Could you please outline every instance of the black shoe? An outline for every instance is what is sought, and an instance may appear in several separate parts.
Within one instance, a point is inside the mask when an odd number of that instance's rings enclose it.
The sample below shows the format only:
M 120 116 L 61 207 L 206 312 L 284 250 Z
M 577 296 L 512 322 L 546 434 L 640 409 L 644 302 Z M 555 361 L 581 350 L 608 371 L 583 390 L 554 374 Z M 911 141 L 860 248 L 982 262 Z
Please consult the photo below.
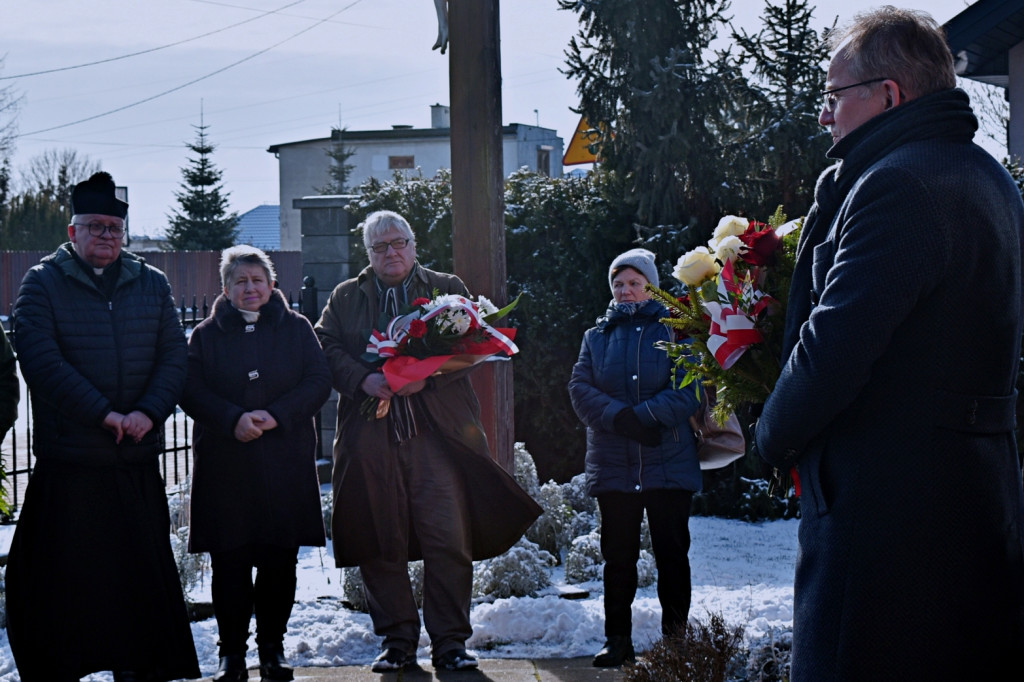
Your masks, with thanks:
M 221 656 L 218 669 L 215 673 L 212 678 L 215 682 L 237 682 L 249 679 L 246 667 L 244 654 L 231 655 Z
M 437 657 L 432 658 L 432 664 L 435 670 L 455 671 L 460 670 L 473 670 L 478 668 L 479 664 L 476 658 L 468 653 L 465 649 L 453 649 Z
M 635 651 L 630 637 L 622 635 L 608 637 L 604 648 L 596 654 L 593 660 L 593 666 L 598 667 L 616 667 L 621 665 L 626 662 L 635 662 Z
M 379 673 L 394 671 L 403 669 L 409 666 L 415 665 L 416 661 L 415 654 L 409 654 L 397 648 L 387 648 L 378 655 L 371 665 L 371 671 Z
M 269 649 L 261 649 L 259 653 L 261 680 L 264 682 L 287 682 L 294 679 L 294 670 L 288 663 L 283 653 L 283 646 Z

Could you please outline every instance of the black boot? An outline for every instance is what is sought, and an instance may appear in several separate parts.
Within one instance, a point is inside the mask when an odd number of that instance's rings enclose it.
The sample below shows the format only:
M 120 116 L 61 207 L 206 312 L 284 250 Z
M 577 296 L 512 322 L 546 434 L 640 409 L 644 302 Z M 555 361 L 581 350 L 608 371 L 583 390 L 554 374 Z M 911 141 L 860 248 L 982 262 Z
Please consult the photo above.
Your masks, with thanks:
M 218 669 L 211 679 L 217 682 L 238 682 L 248 679 L 248 672 L 246 668 L 244 654 L 231 655 L 221 656 Z
M 627 661 L 631 662 L 635 661 L 635 654 L 633 645 L 630 637 L 623 635 L 608 636 L 605 646 L 593 659 L 593 666 L 598 667 L 615 667 L 620 666 Z
M 294 674 L 293 668 L 289 665 L 283 653 L 283 646 L 269 648 L 261 648 L 259 652 L 261 679 L 265 682 L 285 682 L 293 680 Z

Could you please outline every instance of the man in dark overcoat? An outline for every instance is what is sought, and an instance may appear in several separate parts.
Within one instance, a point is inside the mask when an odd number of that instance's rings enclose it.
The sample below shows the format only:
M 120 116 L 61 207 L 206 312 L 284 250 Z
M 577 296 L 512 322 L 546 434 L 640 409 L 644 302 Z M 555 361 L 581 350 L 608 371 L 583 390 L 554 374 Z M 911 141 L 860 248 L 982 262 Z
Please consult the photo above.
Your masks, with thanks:
M 1022 238 L 1024 206 L 1015 183 L 995 159 L 971 141 L 978 125 L 965 92 L 955 88 L 953 60 L 940 27 L 926 13 L 885 7 L 859 16 L 848 29 L 835 33 L 820 122 L 830 130 L 835 143 L 827 155 L 839 161 L 822 175 L 802 232 L 792 284 L 782 374 L 756 426 L 756 444 L 763 458 L 782 469 L 796 465 L 802 490 L 795 592 L 792 681 L 995 679 L 1002 670 L 1018 669 L 1024 642 L 1024 498 L 1014 431 L 1015 388 L 1022 329 Z
M 128 204 L 116 198 L 112 176 L 102 171 L 75 186 L 72 195 L 73 218 L 68 228 L 69 240 L 26 273 L 14 307 L 18 359 L 33 402 L 35 466 L 12 543 L 6 575 L 8 635 L 22 681 L 76 680 L 94 671 L 111 670 L 118 681 L 194 678 L 200 675 L 191 631 L 169 538 L 170 524 L 165 487 L 158 468 L 163 423 L 175 408 L 186 374 L 186 344 L 166 276 L 122 248 Z
M 371 667 L 377 672 L 402 669 L 415 663 L 421 625 L 407 570 L 408 561 L 422 557 L 424 564 L 423 612 L 434 667 L 441 670 L 476 669 L 477 661 L 464 647 L 472 632 L 469 615 L 472 586 L 472 561 L 498 555 L 512 546 L 540 513 L 540 508 L 491 457 L 480 421 L 480 407 L 465 370 L 430 377 L 393 392 L 377 366 L 362 359 L 371 331 L 385 318 L 405 312 L 415 299 L 447 294 L 470 295 L 459 277 L 426 269 L 416 261 L 415 238 L 407 221 L 395 212 L 381 211 L 369 215 L 362 226 L 371 266 L 335 288 L 315 328 L 323 346 L 339 396 L 337 432 L 334 446 L 332 540 L 337 566 L 359 566 L 375 632 L 383 638 L 382 651 Z M 367 397 L 391 401 L 386 417 L 369 419 L 359 411 Z

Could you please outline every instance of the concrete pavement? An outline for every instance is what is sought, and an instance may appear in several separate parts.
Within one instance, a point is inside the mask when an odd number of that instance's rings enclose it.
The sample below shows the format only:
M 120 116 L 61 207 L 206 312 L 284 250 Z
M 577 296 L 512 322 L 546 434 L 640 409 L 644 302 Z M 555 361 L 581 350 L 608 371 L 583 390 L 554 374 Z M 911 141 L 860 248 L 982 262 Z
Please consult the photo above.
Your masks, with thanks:
M 623 670 L 617 668 L 601 669 L 592 667 L 590 657 L 564 659 L 480 659 L 480 667 L 477 671 L 435 672 L 427 660 L 419 661 L 420 667 L 406 670 L 381 674 L 371 672 L 369 666 L 308 667 L 295 669 L 295 682 L 339 682 L 379 680 L 383 682 L 427 682 L 434 680 L 446 682 L 621 682 L 624 678 Z M 250 680 L 259 680 L 259 669 L 250 669 Z

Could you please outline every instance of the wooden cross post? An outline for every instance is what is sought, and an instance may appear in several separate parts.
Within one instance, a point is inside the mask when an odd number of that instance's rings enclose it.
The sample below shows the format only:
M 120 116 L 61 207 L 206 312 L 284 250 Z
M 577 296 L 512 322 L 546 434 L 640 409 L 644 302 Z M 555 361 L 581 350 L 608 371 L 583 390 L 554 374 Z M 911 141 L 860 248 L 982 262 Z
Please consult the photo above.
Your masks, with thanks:
M 472 293 L 484 295 L 500 307 L 508 302 L 504 221 L 500 51 L 499 46 L 499 0 L 449 0 L 451 135 L 454 270 L 466 283 Z M 493 456 L 507 471 L 512 472 L 514 437 L 512 363 L 486 363 L 472 372 L 473 384 L 481 404 L 483 422 Z

